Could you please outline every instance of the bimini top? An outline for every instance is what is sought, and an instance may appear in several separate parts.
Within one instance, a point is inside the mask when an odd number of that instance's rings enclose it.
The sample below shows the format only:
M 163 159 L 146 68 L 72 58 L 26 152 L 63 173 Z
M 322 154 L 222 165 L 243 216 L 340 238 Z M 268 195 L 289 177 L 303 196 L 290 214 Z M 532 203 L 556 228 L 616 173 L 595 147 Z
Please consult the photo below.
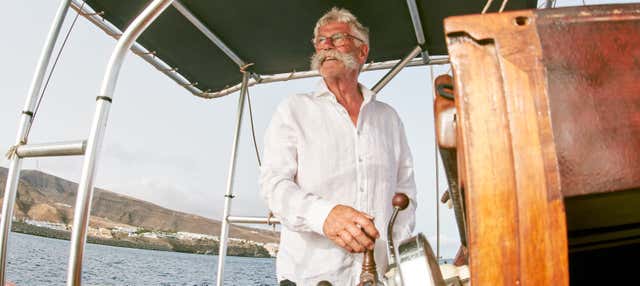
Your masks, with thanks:
M 419 45 L 423 51 L 420 63 L 427 63 L 430 55 L 447 55 L 442 22 L 446 16 L 480 13 L 486 3 L 476 0 L 448 0 L 444 1 L 412 0 L 405 1 L 371 0 L 334 1 L 323 0 L 231 1 L 183 0 L 174 2 L 140 37 L 132 50 L 194 94 L 207 98 L 219 97 L 237 90 L 241 79 L 240 67 L 250 65 L 248 69 L 253 74 L 250 84 L 317 75 L 309 70 L 309 59 L 313 52 L 311 40 L 315 23 L 323 14 L 335 6 L 349 9 L 366 26 L 370 28 L 370 49 L 369 62 L 388 64 L 377 67 L 390 67 L 392 62 L 401 59 Z M 144 0 L 115 1 L 111 0 L 72 0 L 72 7 L 109 34 L 116 38 L 150 1 Z M 535 8 L 537 0 L 510 0 L 506 6 L 507 10 Z M 497 12 L 503 1 L 494 1 L 488 12 Z

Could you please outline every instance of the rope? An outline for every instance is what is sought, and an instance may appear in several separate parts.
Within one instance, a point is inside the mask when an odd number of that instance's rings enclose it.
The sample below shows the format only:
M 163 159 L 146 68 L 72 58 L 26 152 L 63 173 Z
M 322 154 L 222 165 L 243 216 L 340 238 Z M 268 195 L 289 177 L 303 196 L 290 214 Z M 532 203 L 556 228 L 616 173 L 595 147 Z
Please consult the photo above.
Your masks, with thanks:
M 246 72 L 246 69 L 254 65 L 254 63 L 248 63 L 240 67 L 240 70 L 242 73 Z
M 13 157 L 18 155 L 17 152 L 18 147 L 22 145 L 25 145 L 26 143 L 25 141 L 21 141 L 19 144 L 13 145 L 9 148 L 5 154 L 6 159 L 9 160 L 13 159 Z
M 63 50 L 78 19 L 80 15 L 80 12 L 78 12 L 74 18 L 70 27 L 66 34 L 61 46 L 57 54 L 51 69 L 43 87 L 42 91 L 39 97 L 30 120 L 31 121 L 27 128 L 25 135 L 25 142 L 27 139 L 39 108 L 43 99 L 49 83 L 52 76 L 59 60 Z M 86 3 L 83 2 L 80 7 L 78 11 L 82 11 L 82 9 Z
M 294 75 L 296 72 L 294 69 L 289 75 L 286 80 L 287 81 L 291 80 L 294 76 Z
M 258 166 L 261 167 L 261 161 L 256 139 L 255 132 L 253 114 L 252 109 L 251 98 L 249 93 L 249 89 L 247 86 L 247 96 L 249 112 L 251 129 L 253 142 L 255 150 Z
M 252 135 L 252 139 L 255 151 L 258 167 L 261 167 L 261 161 L 259 152 L 256 139 L 255 131 L 253 114 L 251 100 L 251 98 L 248 85 L 246 88 L 250 122 L 251 131 Z M 267 224 L 272 226 L 274 232 L 276 229 L 276 224 L 271 222 L 271 220 L 274 216 L 272 211 L 270 211 L 267 218 Z M 246 69 L 255 64 L 253 63 L 249 63 L 239 68 L 242 73 L 247 72 Z M 292 76 L 295 71 L 290 75 Z
M 13 157 L 17 155 L 17 149 L 19 145 L 12 145 L 5 154 L 6 159 L 9 160 L 13 159 Z

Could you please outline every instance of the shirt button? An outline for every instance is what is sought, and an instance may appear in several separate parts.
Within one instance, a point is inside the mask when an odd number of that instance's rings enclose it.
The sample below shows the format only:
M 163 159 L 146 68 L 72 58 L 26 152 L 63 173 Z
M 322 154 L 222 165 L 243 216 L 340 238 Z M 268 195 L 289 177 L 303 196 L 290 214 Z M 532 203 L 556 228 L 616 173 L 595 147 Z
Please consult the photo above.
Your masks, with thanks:
M 362 162 L 363 161 L 362 157 L 359 157 L 358 160 L 358 162 Z
M 356 130 L 358 131 L 356 132 L 358 136 L 361 135 L 361 131 L 360 130 Z
M 364 188 L 362 187 L 361 186 L 359 190 L 361 191 L 359 192 L 364 192 Z

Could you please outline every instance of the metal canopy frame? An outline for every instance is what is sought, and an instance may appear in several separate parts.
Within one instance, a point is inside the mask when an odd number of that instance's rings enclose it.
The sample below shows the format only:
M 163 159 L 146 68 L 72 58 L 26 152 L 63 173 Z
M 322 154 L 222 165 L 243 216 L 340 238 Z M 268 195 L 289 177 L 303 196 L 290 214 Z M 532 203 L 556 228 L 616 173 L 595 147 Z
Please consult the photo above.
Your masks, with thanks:
M 151 64 L 170 78 L 196 96 L 207 99 L 222 97 L 241 90 L 242 83 L 217 91 L 204 91 L 198 88 L 196 83 L 192 83 L 182 76 L 177 68 L 173 68 L 156 56 L 154 52 L 148 50 L 137 42 L 131 48 L 132 52 Z M 243 60 L 216 35 L 208 28 L 185 6 L 176 0 L 171 4 L 233 61 L 237 64 L 239 68 L 247 66 L 247 62 Z M 117 39 L 121 36 L 122 32 L 87 5 L 82 6 L 81 0 L 72 0 L 72 8 L 78 12 L 113 38 Z M 267 83 L 286 81 L 319 76 L 318 71 L 291 71 L 293 72 L 269 75 L 260 75 L 252 72 L 249 86 Z M 429 56 L 426 50 L 422 52 L 422 58 L 412 59 L 407 66 L 441 65 L 448 64 L 448 56 Z M 414 0 L 407 0 L 414 5 L 409 5 L 417 40 L 419 45 L 424 45 L 425 40 L 416 6 Z M 389 69 L 398 65 L 401 59 L 381 62 L 370 62 L 362 68 L 362 72 Z
M 234 216 L 230 215 L 233 196 L 233 184 L 237 159 L 237 151 L 244 108 L 244 103 L 250 86 L 261 83 L 283 81 L 320 75 L 315 71 L 298 72 L 265 76 L 261 76 L 246 70 L 248 65 L 230 49 L 186 8 L 176 0 L 155 0 L 145 8 L 122 33 L 88 6 L 76 0 L 62 0 L 60 4 L 39 61 L 21 119 L 17 140 L 13 150 L 4 199 L 0 238 L 0 284 L 5 282 L 7 242 L 16 195 L 22 158 L 41 156 L 85 155 L 83 165 L 82 175 L 78 187 L 71 238 L 70 254 L 68 262 L 67 285 L 81 285 L 82 263 L 87 234 L 95 177 L 99 155 L 106 129 L 106 125 L 120 69 L 129 49 L 194 94 L 206 98 L 220 97 L 240 90 L 232 150 L 230 162 L 221 232 L 217 278 L 217 285 L 222 285 L 224 278 L 224 267 L 230 223 L 268 224 L 272 225 L 280 223 L 279 219 L 270 217 L 265 218 Z M 77 12 L 118 40 L 108 64 L 98 97 L 90 134 L 87 140 L 81 140 L 27 145 L 28 132 L 33 114 L 34 104 L 41 87 L 51 54 L 69 6 Z M 242 84 L 214 93 L 203 92 L 163 61 L 135 41 L 156 18 L 172 4 L 190 21 L 232 60 L 238 65 L 243 77 Z M 421 31 L 416 27 L 416 34 L 419 45 L 401 60 L 367 64 L 363 67 L 364 71 L 393 68 L 372 88 L 376 92 L 380 91 L 403 67 L 409 66 L 448 63 L 448 57 L 416 58 L 423 51 L 420 44 L 424 44 L 424 36 L 420 37 Z M 415 9 L 415 2 L 408 0 L 409 5 L 410 9 Z
M 220 38 L 207 28 L 205 24 L 200 21 L 195 15 L 179 1 L 175 0 L 172 5 L 186 18 L 200 31 L 217 46 L 234 62 L 240 67 L 245 66 L 246 62 L 243 60 L 223 42 Z
M 227 95 L 240 90 L 241 77 L 237 76 L 236 69 L 255 63 L 251 70 L 251 85 L 315 75 L 308 68 L 307 57 L 313 50 L 306 44 L 307 33 L 296 25 L 308 25 L 334 3 L 320 0 L 312 0 L 300 3 L 295 0 L 285 0 L 274 3 L 256 3 L 215 1 L 179 0 L 140 38 L 139 42 L 148 49 L 146 60 L 157 62 L 156 58 L 164 59 L 163 71 L 195 95 L 204 98 L 214 98 Z M 373 51 L 369 57 L 376 63 L 389 63 L 385 68 L 393 67 L 416 43 L 422 47 L 422 63 L 427 64 L 431 59 L 430 55 L 446 55 L 441 29 L 441 18 L 452 15 L 476 13 L 482 3 L 472 0 L 453 0 L 441 3 L 424 0 L 405 0 L 405 7 L 382 0 L 356 0 L 339 4 L 353 11 L 364 21 L 370 24 L 377 36 L 371 43 Z M 134 10 L 140 9 L 146 0 L 132 0 L 118 4 L 108 0 L 73 0 L 75 4 L 85 2 L 99 13 L 86 13 L 87 17 L 94 18 L 92 22 L 105 30 L 108 34 L 117 36 L 132 19 Z M 393 25 L 379 20 L 372 6 L 383 7 L 396 18 Z M 511 0 L 509 9 L 520 9 L 535 8 L 535 0 Z M 164 40 L 163 34 L 176 32 L 180 42 Z M 287 17 L 277 17 L 284 7 L 296 11 Z M 272 28 L 262 25 L 266 20 L 281 32 L 270 34 Z M 271 81 L 262 81 L 267 76 Z
M 422 30 L 422 25 L 415 0 L 407 0 L 407 3 L 411 18 L 416 36 L 416 39 L 419 45 L 422 47 L 425 45 L 426 41 L 423 29 Z M 422 58 L 425 64 L 429 62 L 429 55 L 428 51 L 425 47 L 424 50 L 421 52 Z
M 133 51 L 142 57 L 196 96 L 204 98 L 218 98 L 241 90 L 241 82 L 215 91 L 198 88 L 198 82 L 191 82 L 175 67 L 171 67 L 156 56 L 153 50 L 148 51 L 138 44 L 134 44 Z M 203 35 L 239 67 L 246 67 L 250 63 L 238 55 L 237 51 L 229 46 L 202 21 L 181 2 L 175 0 L 172 6 Z M 426 49 L 427 42 L 421 18 L 426 16 L 420 14 L 415 0 L 406 1 L 411 22 L 417 43 L 423 48 L 421 55 L 421 61 L 412 61 L 411 66 L 418 65 L 429 65 L 433 59 L 441 60 L 443 56 L 431 57 Z M 317 71 L 296 71 L 272 74 L 261 74 L 252 71 L 251 75 L 250 86 L 265 83 L 317 76 Z M 103 11 L 97 13 L 89 11 L 81 14 L 114 38 L 121 34 L 117 27 L 104 18 Z M 391 68 L 397 64 L 400 60 L 390 60 L 369 64 L 362 71 Z M 73 5 L 78 8 L 82 0 L 73 0 Z M 88 7 L 82 10 L 89 10 L 92 8 Z M 422 10 L 426 4 L 422 3 Z M 442 62 L 432 64 L 443 64 Z
M 204 93 L 196 86 L 197 84 L 192 83 L 179 72 L 178 68 L 172 67 L 154 54 L 156 53 L 148 50 L 137 42 L 135 42 L 131 47 L 131 51 L 153 66 L 175 82 L 186 89 L 195 96 L 199 96 Z M 117 40 L 121 37 L 122 31 L 102 17 L 102 12 L 97 12 L 80 0 L 71 0 L 71 8 L 102 30 L 109 36 Z
M 179 72 L 178 68 L 171 66 L 155 55 L 155 51 L 150 51 L 138 43 L 134 43 L 131 48 L 132 52 L 139 56 L 195 96 L 207 99 L 219 98 L 240 91 L 242 86 L 242 82 L 218 91 L 202 90 L 197 87 L 197 82 L 191 82 Z M 249 64 L 242 59 L 186 7 L 179 0 L 174 0 L 172 5 L 213 43 L 231 59 L 240 68 L 245 67 Z M 101 12 L 97 12 L 87 5 L 82 5 L 82 0 L 71 0 L 71 7 L 92 23 L 98 27 L 111 37 L 117 39 L 121 37 L 122 33 L 118 28 L 103 17 Z M 268 75 L 262 75 L 252 72 L 248 85 L 253 86 L 260 84 L 286 81 L 319 76 L 318 71 L 308 70 L 310 71 L 293 71 L 289 73 L 284 73 Z M 428 52 L 424 50 L 421 58 L 412 58 L 407 66 L 441 65 L 449 63 L 447 56 L 429 56 Z M 418 45 L 424 45 L 426 41 L 422 30 L 415 0 L 406 0 L 409 5 L 409 9 L 414 26 Z M 382 62 L 370 62 L 362 68 L 362 72 L 389 69 L 397 66 L 402 60 L 391 60 Z
M 33 113 L 39 93 L 42 87 L 44 76 L 63 22 L 68 10 L 69 4 L 69 0 L 62 0 L 59 5 L 39 59 L 34 76 L 30 85 L 24 108 L 20 116 L 20 121 L 15 145 L 11 148 L 16 149 L 20 146 L 26 144 L 28 140 L 28 134 L 32 123 Z M 0 224 L 1 231 L 0 236 L 0 285 L 5 285 L 6 278 L 5 273 L 6 268 L 7 244 L 13 216 L 13 211 L 19 183 L 20 171 L 22 163 L 21 157 L 14 154 L 10 157 L 10 162 L 4 194 L 2 213 Z
M 233 61 L 237 64 L 240 69 L 243 70 L 249 66 L 249 64 L 243 60 L 231 49 L 214 33 L 201 21 L 185 6 L 179 1 L 175 0 L 172 5 L 186 18 L 200 31 L 209 39 Z M 260 81 L 260 76 L 254 73 L 250 73 L 250 76 L 256 80 L 256 81 Z
M 314 77 L 319 77 L 320 75 L 318 71 L 303 71 L 299 72 L 293 71 L 295 72 L 270 75 L 261 75 L 259 81 L 252 79 L 249 80 L 248 85 L 251 86 L 268 83 L 276 82 L 280 82 L 298 79 Z M 449 63 L 449 58 L 446 56 L 432 56 L 427 59 L 419 58 L 411 58 L 405 67 L 433 65 L 443 65 Z M 364 65 L 361 72 L 390 69 L 398 65 L 403 60 L 394 60 L 377 63 L 373 62 Z M 216 92 L 210 92 L 201 94 L 200 97 L 213 98 L 218 98 L 241 90 L 242 83 L 238 84 Z
M 7 242 L 16 195 L 22 158 L 45 156 L 85 155 L 82 174 L 78 187 L 71 238 L 70 254 L 68 262 L 67 285 L 81 285 L 82 263 L 87 234 L 95 177 L 99 155 L 105 133 L 108 116 L 121 66 L 129 49 L 194 94 L 206 98 L 220 97 L 240 90 L 235 130 L 225 197 L 225 203 L 220 240 L 217 285 L 222 285 L 224 278 L 224 264 L 227 248 L 229 224 L 234 223 L 266 224 L 273 225 L 280 223 L 279 219 L 270 217 L 265 218 L 234 216 L 230 214 L 233 196 L 233 181 L 237 159 L 237 152 L 245 100 L 249 87 L 256 84 L 319 76 L 317 71 L 296 72 L 266 76 L 260 76 L 245 70 L 248 65 L 229 48 L 177 0 L 155 0 L 145 8 L 122 33 L 88 6 L 76 0 L 62 0 L 55 17 L 39 62 L 22 115 L 16 144 L 13 150 L 4 199 L 0 238 L 0 284 L 5 282 Z M 40 90 L 52 51 L 69 6 L 118 41 L 108 64 L 97 101 L 89 139 L 83 140 L 26 145 L 35 100 Z M 243 75 L 242 84 L 214 93 L 203 92 L 163 61 L 135 41 L 154 20 L 171 4 L 232 59 L 238 66 Z M 373 87 L 375 92 L 380 91 L 403 67 L 430 64 L 448 64 L 448 57 L 438 57 L 422 59 L 415 57 L 423 51 L 419 44 L 402 60 L 366 64 L 363 68 L 364 71 L 393 68 Z M 415 29 L 418 40 L 420 42 L 419 30 Z
M 119 39 L 108 63 L 97 101 L 91 129 L 87 143 L 80 182 L 78 186 L 71 239 L 71 247 L 68 265 L 67 278 L 67 285 L 81 285 L 83 256 L 90 214 L 90 209 L 94 186 L 94 180 L 100 151 L 104 137 L 110 107 L 119 73 L 128 49 L 130 49 L 135 41 L 150 24 L 170 5 L 173 0 L 154 0 L 133 21 Z
M 118 28 L 102 18 L 102 13 L 97 12 L 79 0 L 61 0 L 60 4 L 41 55 L 22 114 L 16 143 L 13 150 L 3 204 L 0 239 L 0 283 L 5 283 L 6 248 L 16 194 L 22 158 L 41 156 L 85 155 L 82 174 L 78 187 L 75 209 L 67 276 L 67 285 L 81 285 L 82 262 L 86 238 L 98 159 L 105 133 L 108 116 L 121 66 L 129 49 L 196 96 L 207 98 L 215 98 L 230 94 L 240 90 L 227 184 L 220 240 L 219 257 L 217 271 L 217 285 L 222 285 L 224 276 L 224 264 L 227 248 L 229 223 L 267 224 L 272 225 L 281 223 L 278 218 L 271 218 L 231 216 L 231 204 L 233 197 L 233 184 L 237 160 L 237 154 L 245 102 L 249 87 L 258 84 L 319 76 L 317 71 L 294 72 L 270 75 L 260 75 L 247 70 L 249 64 L 242 59 L 178 0 L 154 0 L 136 16 L 132 23 L 122 33 Z M 40 90 L 50 57 L 69 6 L 118 41 L 108 64 L 97 101 L 90 134 L 87 140 L 26 145 L 35 100 Z M 140 44 L 135 41 L 171 4 L 235 63 L 242 74 L 242 82 L 238 85 L 215 92 L 201 90 L 179 73 L 176 67 L 172 67 Z M 411 66 L 448 64 L 447 56 L 430 57 L 424 48 L 426 41 L 415 0 L 406 0 L 416 36 L 417 45 L 403 59 L 367 64 L 361 70 L 366 71 L 390 69 L 388 73 L 372 88 L 374 92 L 378 92 L 405 67 Z

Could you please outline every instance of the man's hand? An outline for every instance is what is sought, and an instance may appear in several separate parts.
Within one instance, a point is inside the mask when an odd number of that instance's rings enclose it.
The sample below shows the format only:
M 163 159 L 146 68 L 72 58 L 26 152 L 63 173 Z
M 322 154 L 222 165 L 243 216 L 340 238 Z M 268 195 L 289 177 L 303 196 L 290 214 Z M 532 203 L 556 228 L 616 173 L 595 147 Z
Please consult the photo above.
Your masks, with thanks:
M 363 252 L 367 249 L 373 250 L 374 246 L 374 242 L 371 238 L 378 238 L 379 234 L 373 223 L 373 218 L 365 213 L 358 211 L 353 208 L 343 205 L 336 205 L 331 211 L 327 217 L 323 225 L 323 231 L 325 235 L 335 243 L 350 252 Z

